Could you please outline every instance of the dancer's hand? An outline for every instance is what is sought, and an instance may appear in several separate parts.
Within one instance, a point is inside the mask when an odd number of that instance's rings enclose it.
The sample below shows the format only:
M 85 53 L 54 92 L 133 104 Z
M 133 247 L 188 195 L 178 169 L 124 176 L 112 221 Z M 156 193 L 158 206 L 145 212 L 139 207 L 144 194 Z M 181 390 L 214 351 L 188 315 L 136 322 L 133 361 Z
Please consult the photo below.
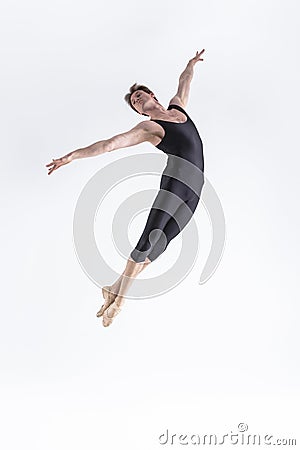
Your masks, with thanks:
M 62 166 L 71 162 L 72 160 L 72 156 L 69 154 L 57 159 L 52 159 L 52 162 L 46 165 L 46 167 L 50 167 L 49 170 L 48 175 L 49 175 L 55 170 Z
M 203 50 L 199 53 L 197 50 L 196 55 L 196 56 L 190 60 L 190 63 L 194 64 L 199 61 L 203 61 L 203 57 L 202 59 L 201 56 L 205 50 L 206 49 L 201 49 Z

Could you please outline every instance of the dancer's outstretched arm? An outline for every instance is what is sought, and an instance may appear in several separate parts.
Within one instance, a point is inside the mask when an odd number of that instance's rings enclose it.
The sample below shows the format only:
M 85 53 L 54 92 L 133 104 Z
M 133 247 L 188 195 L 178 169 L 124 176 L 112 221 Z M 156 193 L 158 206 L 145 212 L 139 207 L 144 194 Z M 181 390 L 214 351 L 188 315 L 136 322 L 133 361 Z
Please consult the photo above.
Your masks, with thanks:
M 126 132 L 116 135 L 109 139 L 99 141 L 89 146 L 73 151 L 58 159 L 53 159 L 52 162 L 46 165 L 49 169 L 48 175 L 58 168 L 71 162 L 76 159 L 95 156 L 121 148 L 133 146 L 146 141 L 150 141 L 153 136 L 150 131 L 149 125 L 149 121 L 142 121 L 130 130 Z
M 197 61 L 203 61 L 201 56 L 205 50 L 204 48 L 200 53 L 197 50 L 196 56 L 189 61 L 185 69 L 180 76 L 178 88 L 177 92 L 174 97 L 170 100 L 170 104 L 173 103 L 179 103 L 184 109 L 188 101 L 190 86 L 193 76 L 193 70 L 194 66 Z

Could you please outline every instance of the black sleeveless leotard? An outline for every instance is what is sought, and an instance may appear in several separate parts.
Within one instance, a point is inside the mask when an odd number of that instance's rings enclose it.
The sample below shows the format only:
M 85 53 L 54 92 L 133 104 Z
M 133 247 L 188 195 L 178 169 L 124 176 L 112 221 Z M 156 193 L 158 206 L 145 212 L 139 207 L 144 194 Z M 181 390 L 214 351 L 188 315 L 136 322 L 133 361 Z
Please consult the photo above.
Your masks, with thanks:
M 168 155 L 168 161 L 161 177 L 160 188 L 152 206 L 143 232 L 136 246 L 129 256 L 136 262 L 143 262 L 147 256 L 152 262 L 164 252 L 170 241 L 181 231 L 191 218 L 198 204 L 204 182 L 204 167 L 203 146 L 201 138 L 195 125 L 183 108 L 178 105 L 170 104 L 168 110 L 175 108 L 184 113 L 187 118 L 186 122 L 178 123 L 156 119 L 152 120 L 158 123 L 164 128 L 165 134 L 162 140 L 156 147 Z

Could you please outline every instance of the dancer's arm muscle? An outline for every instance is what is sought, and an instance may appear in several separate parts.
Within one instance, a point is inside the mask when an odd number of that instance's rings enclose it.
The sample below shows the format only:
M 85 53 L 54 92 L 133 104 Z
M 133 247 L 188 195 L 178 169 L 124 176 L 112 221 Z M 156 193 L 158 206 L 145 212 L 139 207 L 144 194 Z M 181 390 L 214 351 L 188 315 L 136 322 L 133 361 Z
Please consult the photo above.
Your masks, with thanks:
M 174 97 L 170 100 L 170 104 L 173 103 L 178 104 L 184 108 L 187 104 L 190 91 L 190 85 L 193 77 L 194 71 L 194 67 L 195 63 L 199 61 L 204 61 L 201 57 L 204 51 L 204 49 L 199 53 L 197 50 L 196 56 L 189 61 L 185 69 L 180 76 L 178 88 L 177 92 Z
M 86 147 L 73 151 L 62 157 L 57 159 L 53 159 L 52 162 L 46 165 L 49 169 L 48 175 L 49 175 L 60 167 L 73 161 L 73 160 L 83 158 L 95 156 L 121 148 L 133 146 L 146 141 L 150 141 L 153 137 L 148 122 L 150 121 L 142 121 L 130 130 L 112 137 L 108 139 L 99 141 Z
M 136 145 L 146 141 L 150 141 L 152 134 L 150 131 L 148 124 L 149 121 L 143 121 L 136 125 L 135 127 L 128 131 L 114 136 L 106 141 L 107 151 L 110 152 L 119 149 Z
M 190 90 L 190 85 L 193 77 L 194 69 L 193 70 L 194 64 L 190 62 L 189 62 L 186 67 L 185 69 L 180 76 L 179 81 L 177 92 L 176 94 L 170 102 L 171 103 L 175 103 L 179 102 L 181 107 L 185 108 L 186 104 L 187 104 Z

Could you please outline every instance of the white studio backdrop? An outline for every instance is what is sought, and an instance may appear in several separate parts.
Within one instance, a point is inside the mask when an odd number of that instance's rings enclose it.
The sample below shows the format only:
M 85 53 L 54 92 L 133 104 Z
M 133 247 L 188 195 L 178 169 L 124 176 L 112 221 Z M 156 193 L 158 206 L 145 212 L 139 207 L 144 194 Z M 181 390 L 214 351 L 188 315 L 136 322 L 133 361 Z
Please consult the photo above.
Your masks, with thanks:
M 2 293 L 1 298 L 1 449 L 25 449 L 153 449 L 171 446 L 158 441 L 167 428 L 173 433 L 236 433 L 239 422 L 248 424 L 248 433 L 270 434 L 282 438 L 300 438 L 296 412 L 299 408 L 299 282 L 299 143 L 299 3 L 295 0 L 245 0 L 121 2 L 69 1 L 31 2 L 2 2 L 0 18 L 1 48 L 1 206 Z M 68 152 L 128 130 L 142 119 L 122 100 L 134 81 L 149 86 L 165 107 L 177 91 L 178 79 L 188 61 L 205 47 L 204 61 L 196 63 L 187 110 L 198 129 L 204 143 L 205 173 L 219 195 L 226 219 L 226 248 L 219 266 L 207 284 L 197 284 L 211 244 L 211 228 L 202 203 L 195 212 L 201 246 L 197 263 L 184 281 L 163 296 L 141 301 L 127 301 L 123 311 L 107 329 L 96 316 L 102 302 L 101 290 L 84 273 L 75 254 L 72 232 L 73 216 L 77 200 L 86 183 L 102 167 L 127 155 L 158 151 L 148 143 L 92 158 L 77 160 L 47 176 L 46 164 Z M 95 237 L 117 272 L 125 266 L 111 242 L 110 222 L 114 212 L 107 203 L 96 218 Z M 180 253 L 181 239 L 179 235 L 162 256 L 139 276 L 148 278 L 170 268 Z M 111 196 L 121 202 L 135 189 L 158 188 L 158 177 L 144 177 L 127 183 Z M 147 212 L 140 214 L 129 231 L 133 246 L 146 220 Z M 181 448 L 178 439 L 171 447 Z

